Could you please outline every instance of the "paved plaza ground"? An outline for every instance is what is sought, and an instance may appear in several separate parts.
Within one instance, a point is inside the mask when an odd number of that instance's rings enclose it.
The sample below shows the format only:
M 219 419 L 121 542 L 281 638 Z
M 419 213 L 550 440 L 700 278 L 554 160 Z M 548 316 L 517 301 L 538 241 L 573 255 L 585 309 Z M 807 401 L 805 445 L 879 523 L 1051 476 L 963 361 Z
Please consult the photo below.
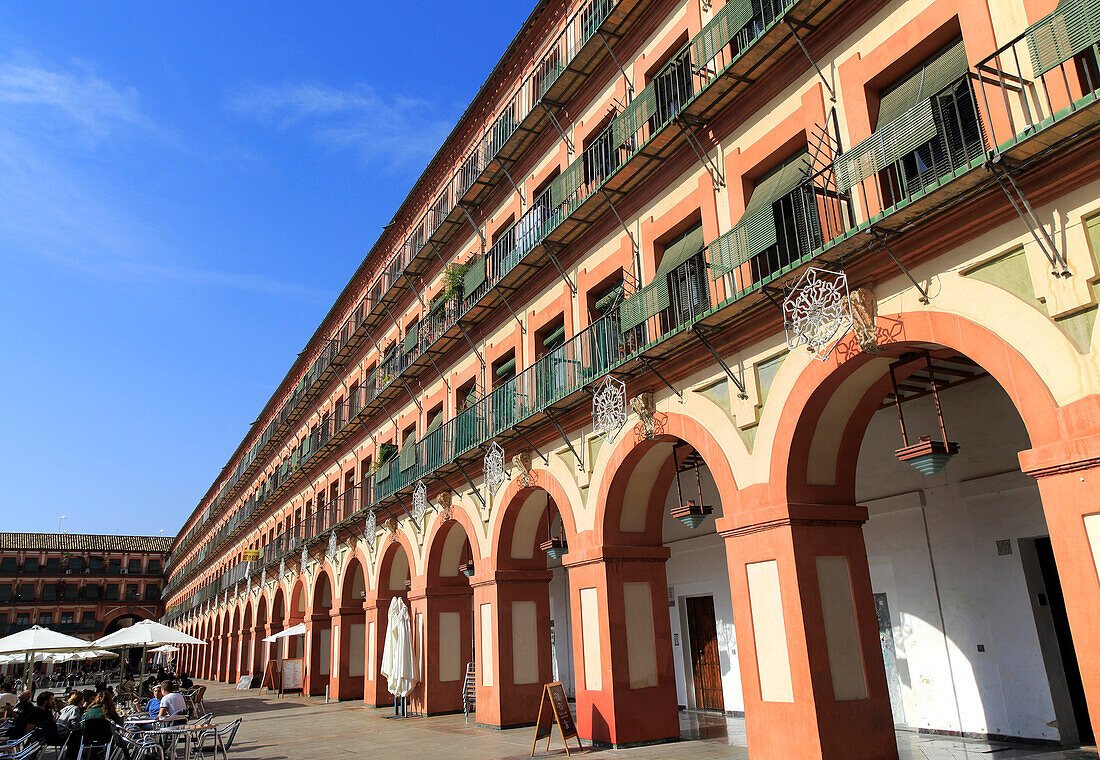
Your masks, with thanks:
M 447 760 L 516 760 L 529 757 L 534 729 L 529 727 L 501 731 L 466 724 L 462 715 L 394 720 L 391 709 L 369 708 L 353 701 L 324 704 L 323 699 L 259 694 L 257 690 L 237 691 L 228 685 L 208 683 L 206 703 L 220 725 L 239 716 L 245 719 L 229 754 L 237 760 L 327 759 L 340 757 Z M 742 719 L 687 713 L 681 713 L 682 738 L 680 742 L 619 750 L 585 748 L 579 755 L 588 758 L 616 758 L 620 760 L 709 760 L 713 758 L 748 759 Z M 1069 750 L 1033 745 L 993 743 L 898 731 L 898 740 L 901 760 L 1098 760 L 1094 750 Z M 551 752 L 537 751 L 536 758 L 565 757 L 560 740 L 555 732 Z

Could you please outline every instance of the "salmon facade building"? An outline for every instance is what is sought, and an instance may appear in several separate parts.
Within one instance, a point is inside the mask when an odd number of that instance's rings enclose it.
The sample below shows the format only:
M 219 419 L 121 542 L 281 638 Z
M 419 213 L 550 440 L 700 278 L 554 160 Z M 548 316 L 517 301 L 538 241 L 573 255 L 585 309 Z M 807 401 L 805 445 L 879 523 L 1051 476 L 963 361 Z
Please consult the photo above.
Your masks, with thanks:
M 428 714 L 461 711 L 468 673 L 479 723 L 503 727 L 533 723 L 544 682 L 561 681 L 573 699 L 581 738 L 617 746 L 676 738 L 683 709 L 744 714 L 750 758 L 896 758 L 895 728 L 1088 744 L 1100 707 L 1100 537 L 1100 369 L 1096 323 L 1100 269 L 1099 8 L 1087 0 L 541 0 L 177 537 L 170 556 L 166 620 L 210 644 L 186 652 L 186 666 L 205 677 L 232 682 L 278 658 L 301 658 L 304 691 L 385 706 L 392 702 L 379 671 L 388 604 L 396 596 L 409 603 L 419 678 L 409 709 Z M 266 644 L 261 639 L 302 622 L 306 634 Z

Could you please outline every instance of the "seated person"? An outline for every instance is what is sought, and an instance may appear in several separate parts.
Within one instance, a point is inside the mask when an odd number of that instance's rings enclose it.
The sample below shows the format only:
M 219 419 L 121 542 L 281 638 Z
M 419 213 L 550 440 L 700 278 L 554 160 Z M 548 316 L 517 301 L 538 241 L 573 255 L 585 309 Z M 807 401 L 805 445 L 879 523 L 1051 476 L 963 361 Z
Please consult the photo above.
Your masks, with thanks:
M 160 704 L 163 693 L 159 684 L 152 688 L 152 697 L 143 705 L 140 704 L 140 699 L 135 701 L 135 707 L 144 711 L 149 719 L 157 719 L 160 709 Z
M 57 726 L 60 732 L 66 734 L 79 726 L 80 720 L 84 711 L 85 700 L 82 692 L 74 692 L 70 695 L 66 704 L 61 710 L 57 719 Z
M 14 709 L 18 701 L 15 692 L 15 686 L 13 682 L 7 680 L 0 689 L 0 718 L 7 718 Z
M 24 692 L 16 709 L 15 717 L 9 732 L 9 737 L 15 739 L 21 738 L 27 734 L 33 732 L 47 744 L 54 745 L 59 744 L 59 735 L 52 711 L 52 704 L 53 696 L 52 692 L 43 690 L 38 694 L 34 705 L 30 701 L 30 692 Z
M 173 718 L 179 716 L 186 717 L 186 706 L 184 698 L 178 691 L 174 683 L 167 680 L 160 684 L 160 688 L 162 695 L 160 702 L 158 716 L 161 719 Z
M 182 689 L 190 689 L 194 687 L 194 683 L 190 676 L 189 672 L 184 671 L 181 677 L 180 685 Z

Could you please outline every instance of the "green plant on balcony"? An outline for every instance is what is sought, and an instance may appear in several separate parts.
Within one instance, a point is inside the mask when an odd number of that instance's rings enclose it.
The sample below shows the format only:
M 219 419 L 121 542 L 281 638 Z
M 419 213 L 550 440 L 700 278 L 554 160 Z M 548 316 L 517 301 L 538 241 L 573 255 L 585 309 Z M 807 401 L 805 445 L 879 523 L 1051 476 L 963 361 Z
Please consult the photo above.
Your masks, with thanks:
M 372 465 L 372 471 L 376 471 L 393 460 L 396 456 L 398 452 L 397 446 L 392 443 L 384 443 L 380 445 L 377 459 Z
M 465 264 L 456 263 L 447 265 L 444 269 L 443 274 L 443 288 L 436 300 L 445 302 L 453 298 L 460 297 L 463 293 L 463 283 L 465 275 L 469 271 L 471 263 L 476 259 L 476 255 L 471 261 Z

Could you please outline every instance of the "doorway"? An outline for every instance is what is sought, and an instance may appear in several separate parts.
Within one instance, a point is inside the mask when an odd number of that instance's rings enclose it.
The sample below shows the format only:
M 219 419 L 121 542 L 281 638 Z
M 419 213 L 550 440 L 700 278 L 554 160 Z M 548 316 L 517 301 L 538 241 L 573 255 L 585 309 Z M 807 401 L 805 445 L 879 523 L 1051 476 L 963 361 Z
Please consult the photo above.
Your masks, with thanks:
M 1091 745 L 1095 741 L 1086 703 L 1078 662 L 1074 648 L 1050 538 L 1043 536 L 1018 541 L 1040 643 L 1064 742 Z M 1071 718 L 1074 726 L 1068 725 Z
M 697 710 L 724 712 L 724 703 L 713 596 L 686 597 L 686 610 L 688 622 L 695 704 Z

